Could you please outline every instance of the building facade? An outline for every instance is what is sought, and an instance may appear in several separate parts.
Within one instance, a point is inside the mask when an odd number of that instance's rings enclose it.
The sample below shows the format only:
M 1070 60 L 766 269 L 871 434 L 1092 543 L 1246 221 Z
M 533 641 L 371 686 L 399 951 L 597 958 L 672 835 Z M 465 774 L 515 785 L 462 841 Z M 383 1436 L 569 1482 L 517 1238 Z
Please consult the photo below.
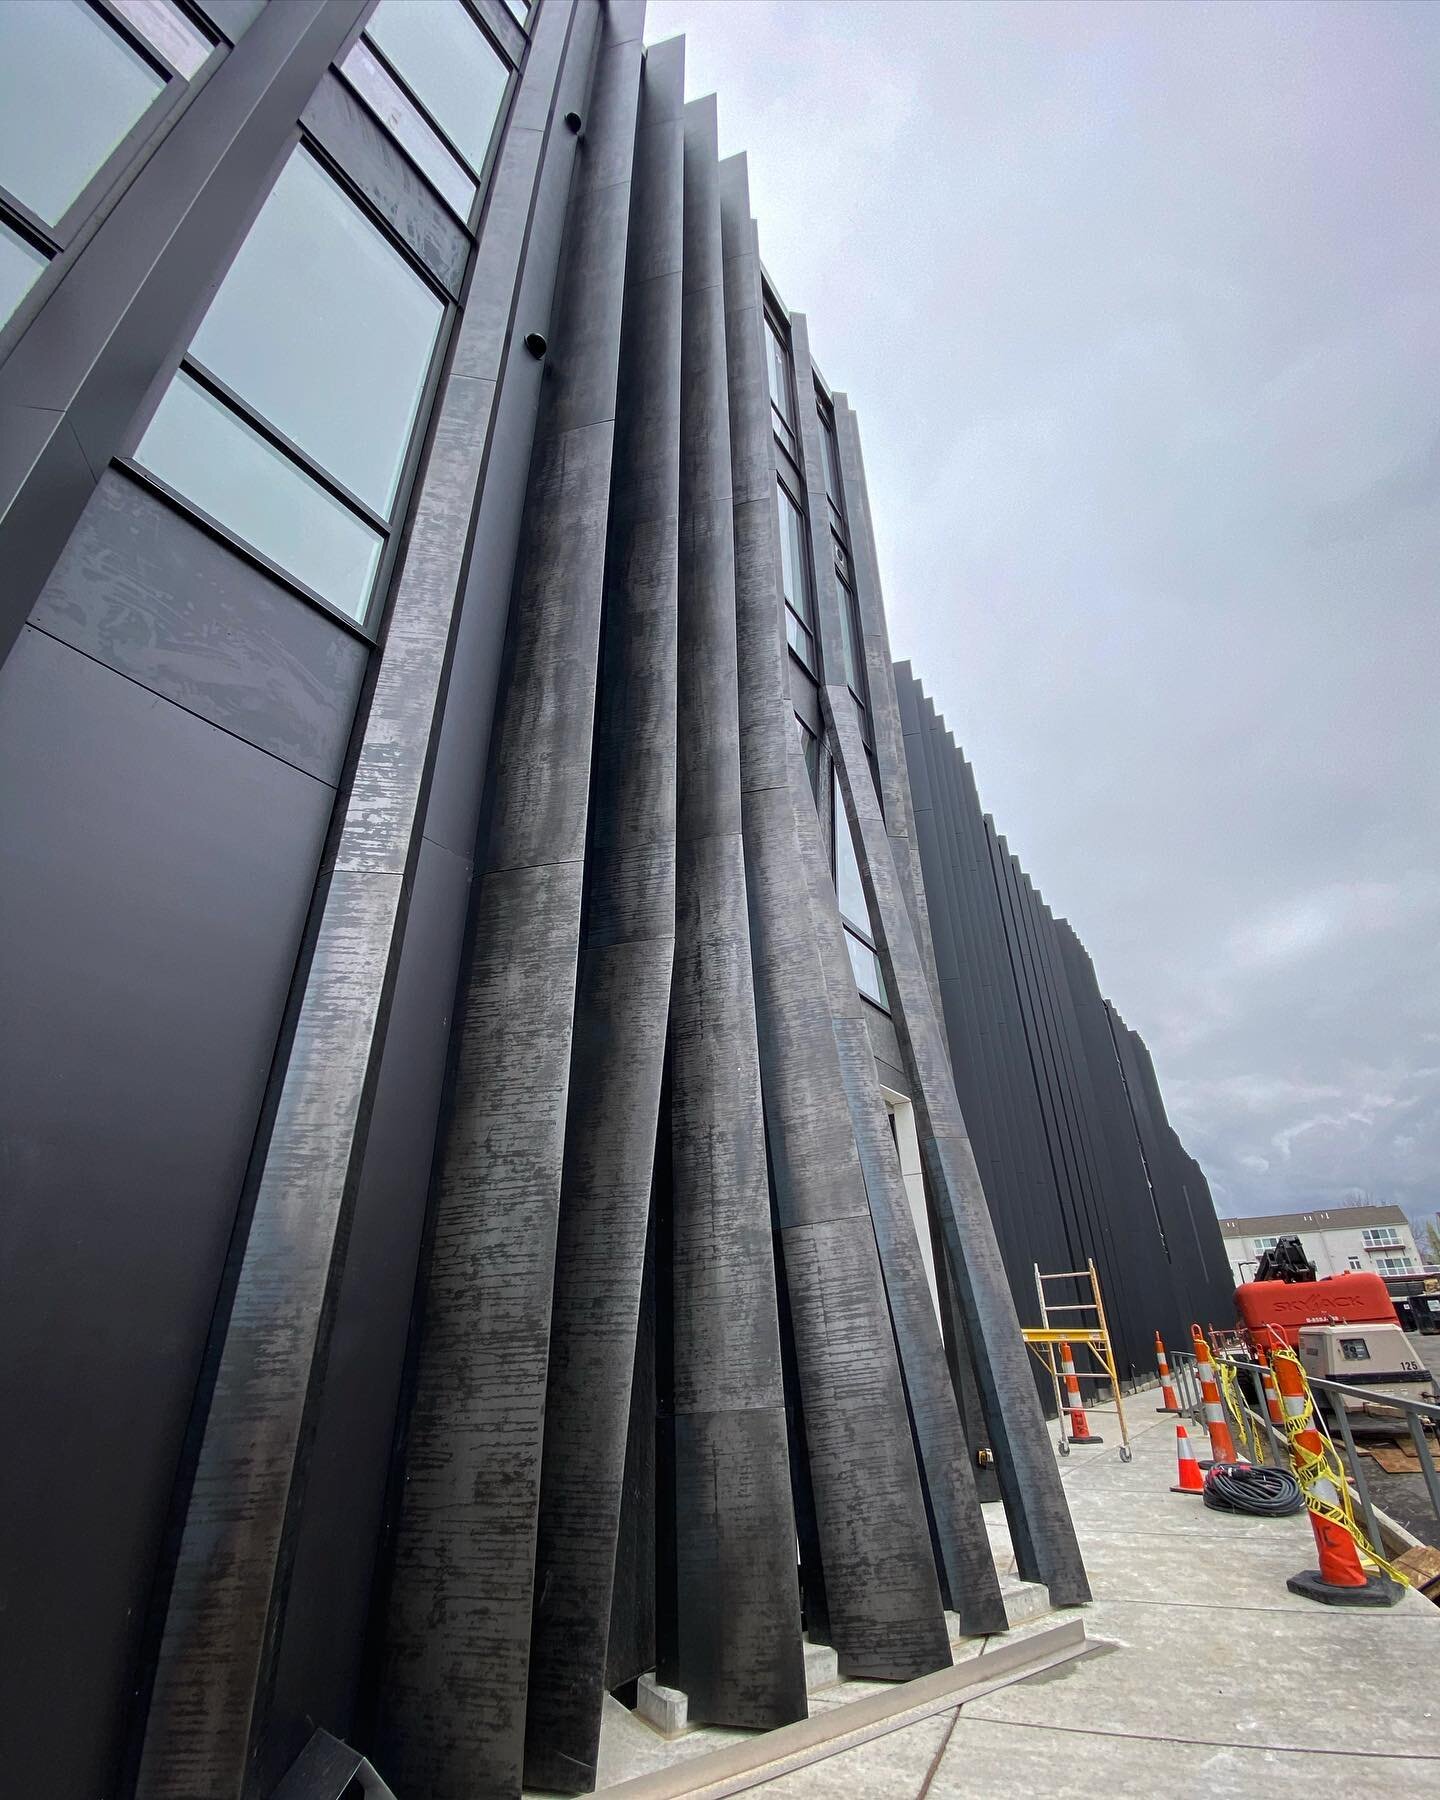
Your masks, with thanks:
M 64 1800 L 269 1796 L 318 1726 L 364 1749 L 400 1796 L 486 1800 L 593 1785 L 602 1703 L 649 1668 L 690 1695 L 690 1717 L 756 1728 L 804 1715 L 802 1634 L 834 1645 L 848 1672 L 904 1680 L 948 1662 L 947 1608 L 972 1632 L 1005 1628 L 976 1479 L 986 1451 L 1023 1573 L 1069 1605 L 1089 1595 L 950 1061 L 855 417 L 813 362 L 807 325 L 765 282 L 742 158 L 718 158 L 714 101 L 684 102 L 682 43 L 645 47 L 635 0 L 51 0 L 0 9 L 0 555 L 0 792 L 3 796 L 0 1349 L 14 1443 L 0 1487 L 0 1764 L 15 1791 Z
M 1299 1236 L 1307 1259 L 1315 1265 L 1318 1278 L 1367 1270 L 1385 1277 L 1419 1274 L 1426 1268 L 1407 1216 L 1397 1204 L 1366 1204 L 1305 1212 L 1222 1219 L 1219 1223 L 1234 1282 L 1252 1281 L 1260 1256 L 1283 1236 Z
M 973 770 L 908 663 L 895 670 L 936 983 L 958 1090 L 1020 1317 L 1026 1325 L 1040 1322 L 1035 1274 L 1083 1268 L 1093 1258 L 1107 1306 L 1121 1378 L 1141 1376 L 1153 1366 L 1155 1330 L 1171 1345 L 1188 1345 L 1191 1322 L 1232 1323 L 1232 1286 L 1207 1181 L 1169 1123 L 1148 1049 L 1100 990 L 1091 958 L 1066 920 L 1054 916 L 981 805 Z M 1053 1283 L 1047 1293 L 1075 1305 L 1088 1295 Z

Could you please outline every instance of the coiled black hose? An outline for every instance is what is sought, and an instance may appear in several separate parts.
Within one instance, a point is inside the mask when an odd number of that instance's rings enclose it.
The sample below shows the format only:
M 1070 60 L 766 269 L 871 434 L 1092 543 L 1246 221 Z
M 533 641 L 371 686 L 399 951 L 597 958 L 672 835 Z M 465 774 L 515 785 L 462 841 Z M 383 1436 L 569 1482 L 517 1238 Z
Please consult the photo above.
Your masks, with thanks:
M 1305 1503 L 1299 1481 L 1289 1471 L 1262 1465 L 1217 1463 L 1207 1472 L 1203 1496 L 1205 1505 L 1214 1509 L 1271 1517 L 1287 1516 L 1303 1509 Z

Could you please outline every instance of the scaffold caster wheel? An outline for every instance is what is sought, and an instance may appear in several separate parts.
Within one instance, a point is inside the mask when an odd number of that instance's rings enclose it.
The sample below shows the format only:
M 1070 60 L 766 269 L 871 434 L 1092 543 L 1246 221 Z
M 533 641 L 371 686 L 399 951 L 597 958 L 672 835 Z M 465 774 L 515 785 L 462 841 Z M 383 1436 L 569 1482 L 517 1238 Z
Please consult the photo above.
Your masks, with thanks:
M 1133 1459 L 1133 1453 L 1131 1449 L 1128 1445 L 1121 1445 L 1119 1452 L 1119 1460 L 1123 1463 L 1130 1463 Z
M 1059 1453 L 1062 1457 L 1068 1457 L 1070 1454 L 1070 1446 L 1063 1436 L 1059 1440 L 1057 1446 Z

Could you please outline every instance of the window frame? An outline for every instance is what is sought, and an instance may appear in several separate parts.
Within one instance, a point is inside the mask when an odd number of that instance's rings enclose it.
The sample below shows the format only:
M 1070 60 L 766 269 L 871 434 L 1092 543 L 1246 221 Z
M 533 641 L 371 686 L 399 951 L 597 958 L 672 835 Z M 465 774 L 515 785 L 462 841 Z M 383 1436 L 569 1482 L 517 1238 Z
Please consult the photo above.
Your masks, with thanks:
M 857 992 L 862 1000 L 890 1017 L 891 1011 L 881 958 L 868 914 L 868 896 L 866 900 L 867 918 L 863 926 L 852 921 L 841 905 L 838 881 L 840 830 L 843 823 L 858 867 L 860 859 L 845 811 L 837 763 L 832 757 L 831 766 L 830 870 L 841 924 L 847 938 L 855 941 L 872 956 L 881 999 L 864 992 L 856 975 Z
M 299 122 L 288 135 L 200 311 L 188 322 L 181 345 L 166 362 L 131 425 L 113 462 L 128 476 L 156 494 L 228 548 L 367 643 L 378 642 L 412 499 L 415 479 L 433 423 L 435 403 L 459 307 L 449 292 L 343 169 Z M 322 171 L 440 300 L 442 311 L 388 519 L 360 499 L 190 353 L 190 345 L 213 296 L 237 259 L 292 154 L 310 154 Z M 137 460 L 137 449 L 173 381 L 181 372 L 209 393 L 381 536 L 383 544 L 365 605 L 359 616 L 350 614 Z
M 470 0 L 457 0 L 505 69 L 506 79 L 496 111 L 486 155 L 478 169 L 456 144 L 367 29 L 375 10 L 373 6 L 349 36 L 332 65 L 335 73 L 425 183 L 473 237 L 483 205 L 498 146 L 512 104 L 518 72 L 516 59 Z M 368 49 L 444 147 L 476 185 L 476 197 L 468 217 L 461 217 L 361 94 L 344 74 L 343 65 L 355 43 L 363 38 Z
M 8 222 L 54 258 L 71 248 L 79 232 L 97 210 L 111 188 L 118 187 L 130 171 L 137 152 L 216 65 L 222 45 L 187 12 L 185 17 L 211 40 L 211 50 L 193 76 L 186 77 L 137 31 L 130 21 L 110 7 L 105 0 L 75 0 L 94 15 L 162 78 L 163 84 L 144 111 L 114 147 L 52 226 L 0 181 L 0 213 L 6 214 Z
M 7 320 L 0 321 L 0 361 L 4 360 L 47 302 L 80 245 L 94 234 L 141 166 L 141 151 L 165 136 L 232 48 L 211 23 L 175 0 L 176 7 L 211 43 L 211 51 L 192 77 L 185 77 L 102 0 L 82 0 L 125 44 L 164 77 L 164 84 L 148 107 L 97 170 L 54 226 L 49 225 L 0 182 L 0 215 L 11 230 L 46 256 L 47 262 Z
M 788 325 L 767 296 L 763 310 L 766 357 L 767 397 L 770 407 L 772 436 L 798 468 L 800 452 L 800 440 L 793 349 Z M 771 381 L 774 368 L 771 350 L 772 343 L 779 349 L 782 365 L 782 383 L 791 415 L 787 419 L 777 406 Z
M 787 648 L 812 680 L 819 681 L 821 666 L 807 520 L 803 506 L 792 491 L 781 470 L 777 468 L 775 474 L 777 531 L 780 536 L 780 595 L 786 619 Z M 809 613 L 808 619 L 793 606 L 784 592 L 784 534 L 780 511 L 781 498 L 792 507 L 798 526 L 798 570 L 803 600 Z M 790 623 L 793 619 L 811 653 L 808 660 L 795 644 Z

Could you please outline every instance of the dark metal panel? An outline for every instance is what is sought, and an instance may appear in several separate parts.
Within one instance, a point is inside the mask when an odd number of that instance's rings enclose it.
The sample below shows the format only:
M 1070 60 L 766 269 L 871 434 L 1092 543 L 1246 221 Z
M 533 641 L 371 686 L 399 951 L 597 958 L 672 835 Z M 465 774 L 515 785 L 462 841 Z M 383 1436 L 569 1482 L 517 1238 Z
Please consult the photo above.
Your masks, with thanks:
M 741 822 L 735 591 L 729 417 L 715 106 L 704 100 L 684 109 L 684 275 L 681 385 L 678 835 L 675 977 L 671 1003 L 670 1192 L 666 1237 L 671 1279 L 666 1407 L 667 1628 L 660 1647 L 662 1677 L 686 1690 L 697 1718 L 764 1727 L 806 1715 L 789 1465 Z
M 1045 1581 L 1056 1604 L 1074 1604 L 1089 1598 L 1088 1584 L 1034 1389 L 969 1138 L 957 1102 L 948 1061 L 873 786 L 856 772 L 864 767 L 864 751 L 852 712 L 828 703 L 829 726 L 840 748 L 839 765 L 847 815 L 859 846 L 866 896 L 879 936 L 883 970 L 900 1041 L 916 1077 L 915 1104 L 927 1184 L 939 1212 L 968 1326 L 1018 1566 L 1029 1577 Z
M 749 911 L 766 1122 L 792 1329 L 832 1639 L 844 1668 L 902 1678 L 949 1662 L 943 1611 L 875 1240 L 845 1097 L 800 853 L 789 763 L 798 752 L 786 680 L 768 391 L 764 366 L 760 266 L 742 157 L 720 164 L 736 571 L 742 804 Z
M 470 884 L 469 865 L 437 846 L 422 842 L 409 904 L 405 953 L 397 975 L 336 1310 L 323 1390 L 317 1403 L 304 1507 L 299 1513 L 290 1594 L 276 1655 L 275 1679 L 257 1765 L 260 1791 L 267 1793 L 301 1750 L 316 1722 L 351 1742 L 357 1737 L 357 1701 L 384 1497 L 424 1222 L 435 1131 Z
M 640 61 L 634 41 L 601 49 L 589 130 L 591 160 L 578 171 L 566 232 L 566 261 L 531 478 L 514 600 L 509 677 L 496 739 L 493 824 L 477 894 L 472 961 L 463 983 L 452 1114 L 438 1170 L 405 1485 L 398 1518 L 383 1695 L 383 1760 L 398 1787 L 413 1786 L 443 1800 L 520 1786 L 549 1333 L 574 1009 L 606 539 Z M 596 186 L 595 169 L 618 169 L 621 178 Z
M 457 1028 L 459 1055 L 452 1114 L 439 1165 L 415 1392 L 408 1427 L 387 1624 L 376 1759 L 394 1786 L 442 1797 L 517 1792 L 520 1783 L 536 1506 L 542 1437 L 556 1210 L 563 1146 L 582 871 L 579 863 L 490 873 L 478 888 L 471 962 Z
M 471 246 L 470 238 L 410 162 L 340 77 L 331 71 L 326 74 L 301 115 L 302 124 L 454 297 L 459 296 Z
M 583 945 L 577 989 L 555 1267 L 526 1712 L 525 1779 L 529 1786 L 588 1792 L 596 1777 L 646 1243 L 675 936 L 676 605 L 680 435 L 684 40 L 676 39 L 649 52 L 641 77 L 623 313 L 590 804 Z
M 0 892 L 4 1032 L 0 1034 L 0 1133 L 5 1201 L 0 1211 L 0 1355 L 7 1422 L 25 1453 L 6 1458 L 0 1510 L 5 1605 L 0 1610 L 0 1762 L 15 1793 L 76 1800 L 107 1792 L 172 1481 L 333 796 L 329 788 L 32 629 L 0 674 L 0 774 L 7 870 Z
M 216 1368 L 161 1646 L 138 1791 L 144 1800 L 192 1794 L 236 1795 L 244 1782 L 255 1706 L 263 1701 L 267 1620 L 285 1594 L 286 1510 L 302 1505 L 306 1463 L 298 1455 L 314 1376 L 323 1370 L 334 1313 L 328 1302 L 343 1254 L 378 1069 L 377 1046 L 391 996 L 414 862 L 433 731 L 501 363 L 498 354 L 485 375 L 450 373 L 441 388 L 429 455 L 417 494 L 378 671 L 296 1018 L 294 1039 L 274 1097 L 273 1125 L 257 1173 L 254 1210 Z M 493 178 L 497 193 L 517 184 L 533 192 L 534 147 L 507 136 Z M 525 243 L 513 233 L 514 209 L 500 209 L 496 228 L 512 245 L 508 279 L 513 289 Z M 538 31 L 565 43 L 570 15 L 547 5 Z M 552 88 L 560 57 L 539 55 L 535 65 Z M 468 311 L 456 328 L 455 360 L 467 349 Z M 490 318 L 480 315 L 475 330 L 490 339 Z
M 333 785 L 338 782 L 370 648 L 328 616 L 303 602 L 122 472 L 105 473 L 32 613 L 32 624 L 211 723 Z
M 268 0 L 192 0 L 192 4 L 232 43 L 237 43 L 259 16 Z
M 676 1657 L 695 1718 L 764 1731 L 806 1716 L 804 1672 L 800 1643 L 794 1536 L 776 1531 L 776 1521 L 791 1512 L 785 1408 L 778 1404 L 678 1413 L 666 1425 L 674 1440 L 677 1582 L 683 1602 L 679 1610 Z
M 915 1223 L 879 1086 L 865 1016 L 873 1011 L 860 998 L 853 978 L 832 882 L 810 796 L 808 777 L 797 749 L 791 757 L 799 837 L 808 879 L 811 916 L 820 951 L 840 1069 L 882 1271 L 918 1466 L 924 1488 L 937 1571 L 945 1603 L 959 1614 L 964 1631 L 977 1634 L 1006 1630 L 1006 1620 L 984 1522 L 979 1511 L 968 1446 L 961 1425 Z
M 108 462 L 114 457 L 155 379 L 167 371 L 213 288 L 218 267 L 246 225 L 301 110 L 365 4 L 365 0 L 290 0 L 267 8 L 160 142 L 0 368 L 0 417 L 17 408 L 35 408 L 46 424 L 40 442 L 30 439 L 19 457 L 0 439 L 0 560 L 7 572 L 0 618 L 0 659 L 7 653 Z
M 833 399 L 836 446 L 851 542 L 856 602 L 859 610 L 873 735 L 886 825 L 895 847 L 896 863 L 938 1017 L 940 1006 L 938 979 L 914 819 L 875 540 L 857 418 L 841 393 Z
M 425 820 L 425 834 L 465 857 L 473 857 L 503 656 L 510 597 L 545 363 L 532 357 L 521 342 L 532 330 L 553 337 L 554 291 L 578 141 L 567 129 L 544 130 L 551 115 L 586 107 L 599 15 L 593 4 L 578 8 L 567 48 L 557 0 L 548 0 L 552 15 L 534 38 L 502 153 L 502 168 L 510 179 L 493 181 L 467 296 L 463 330 L 455 348 L 454 371 L 485 380 L 486 372 L 504 368 L 482 471 L 483 497 L 462 591 Z M 518 288 L 513 276 L 517 261 L 523 266 Z

